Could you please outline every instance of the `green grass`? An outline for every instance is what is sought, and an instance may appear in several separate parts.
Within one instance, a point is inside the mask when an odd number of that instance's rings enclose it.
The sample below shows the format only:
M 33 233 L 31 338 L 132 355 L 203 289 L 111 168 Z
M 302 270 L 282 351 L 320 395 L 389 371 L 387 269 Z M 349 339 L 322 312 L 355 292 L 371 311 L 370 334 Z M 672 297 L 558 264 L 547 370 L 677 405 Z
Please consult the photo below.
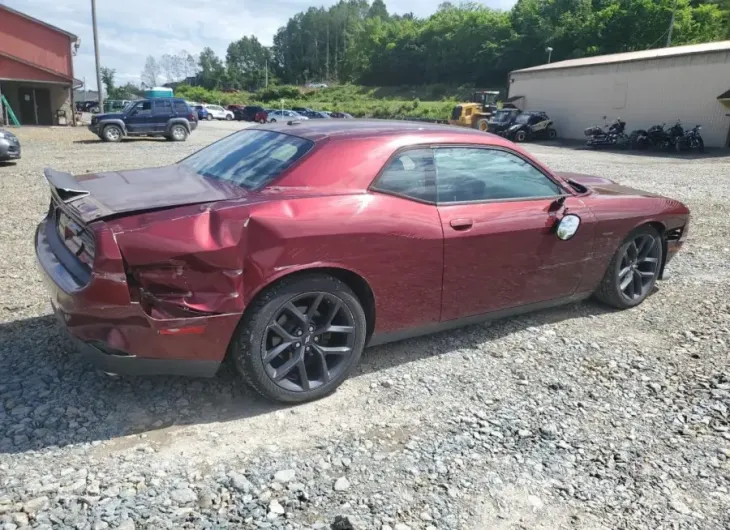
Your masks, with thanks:
M 472 87 L 449 87 L 445 85 L 436 85 L 420 87 L 367 87 L 352 85 L 342 85 L 329 88 L 309 90 L 290 86 L 270 87 L 255 93 L 243 92 L 231 93 L 205 90 L 199 87 L 181 86 L 176 91 L 176 95 L 192 101 L 223 104 L 259 104 L 265 107 L 279 108 L 308 107 L 319 110 L 347 112 L 356 117 L 364 117 L 390 119 L 411 118 L 447 119 L 455 104 L 470 93 Z

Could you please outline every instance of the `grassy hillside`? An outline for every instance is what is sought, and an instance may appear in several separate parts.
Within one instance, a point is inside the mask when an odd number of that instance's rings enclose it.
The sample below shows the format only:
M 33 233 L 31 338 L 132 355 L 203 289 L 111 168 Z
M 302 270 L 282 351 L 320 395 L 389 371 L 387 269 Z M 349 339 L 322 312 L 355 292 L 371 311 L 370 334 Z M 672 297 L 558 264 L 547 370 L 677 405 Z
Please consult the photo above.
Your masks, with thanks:
M 303 89 L 299 87 L 287 86 L 270 87 L 254 93 L 209 91 L 199 87 L 179 86 L 175 94 L 191 101 L 223 104 L 257 104 L 272 108 L 310 107 L 316 110 L 338 111 L 347 112 L 357 117 L 396 118 L 417 117 L 435 119 L 447 119 L 454 106 L 458 101 L 467 99 L 473 90 L 471 86 L 456 87 L 445 85 L 433 85 L 417 87 L 366 87 L 354 85 L 341 85 L 323 89 Z

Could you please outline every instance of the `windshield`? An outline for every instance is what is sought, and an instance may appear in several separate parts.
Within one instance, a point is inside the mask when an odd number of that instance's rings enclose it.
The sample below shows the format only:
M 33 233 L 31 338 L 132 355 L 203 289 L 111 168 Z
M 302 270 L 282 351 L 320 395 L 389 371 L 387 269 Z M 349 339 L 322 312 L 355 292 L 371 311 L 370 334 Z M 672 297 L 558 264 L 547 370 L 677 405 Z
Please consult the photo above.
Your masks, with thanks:
M 500 122 L 507 121 L 513 114 L 513 113 L 509 111 L 505 111 L 501 110 L 503 111 L 497 111 L 493 116 L 493 120 L 496 122 Z
M 515 119 L 515 123 L 522 124 L 527 124 L 529 120 L 531 116 L 532 115 L 524 113 L 526 114 L 521 114 Z
M 205 177 L 231 182 L 249 190 L 262 188 L 306 154 L 314 145 L 312 141 L 282 133 L 260 130 L 249 130 L 235 133 L 201 150 L 182 161 L 180 165 Z
M 122 112 L 126 112 L 125 113 L 131 109 L 136 103 L 135 101 L 128 101 L 122 110 Z

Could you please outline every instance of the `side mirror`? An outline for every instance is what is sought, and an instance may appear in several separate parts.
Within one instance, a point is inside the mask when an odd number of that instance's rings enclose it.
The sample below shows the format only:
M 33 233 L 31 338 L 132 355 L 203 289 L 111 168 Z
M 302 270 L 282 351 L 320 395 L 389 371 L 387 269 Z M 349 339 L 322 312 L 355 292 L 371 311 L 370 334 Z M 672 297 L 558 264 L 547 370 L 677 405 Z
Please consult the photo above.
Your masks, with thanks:
M 572 238 L 578 231 L 581 221 L 580 217 L 574 214 L 566 214 L 559 222 L 556 229 L 556 235 L 561 240 L 566 241 Z

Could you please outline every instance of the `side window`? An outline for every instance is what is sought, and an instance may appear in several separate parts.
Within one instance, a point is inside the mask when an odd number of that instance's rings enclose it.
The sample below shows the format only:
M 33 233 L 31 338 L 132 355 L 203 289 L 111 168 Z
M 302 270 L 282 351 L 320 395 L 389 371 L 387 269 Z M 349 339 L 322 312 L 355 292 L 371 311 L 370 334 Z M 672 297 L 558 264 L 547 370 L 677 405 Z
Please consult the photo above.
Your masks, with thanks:
M 517 199 L 524 198 L 553 197 L 562 194 L 562 189 L 539 170 L 518 156 L 501 150 L 478 148 L 437 148 L 434 154 L 435 165 L 437 170 L 437 198 L 439 204 L 458 202 Z
M 176 113 L 181 114 L 187 114 L 188 112 L 188 108 L 187 104 L 183 101 L 175 101 L 173 106 Z
M 152 102 L 150 101 L 144 101 L 137 105 L 136 109 L 136 113 L 139 115 L 149 115 L 151 112 L 152 106 Z
M 170 100 L 164 100 L 160 99 L 153 102 L 153 115 L 167 115 L 171 114 L 172 110 L 172 106 Z
M 373 187 L 377 190 L 432 203 L 436 202 L 435 170 L 432 149 L 413 149 L 401 153 L 390 161 Z

